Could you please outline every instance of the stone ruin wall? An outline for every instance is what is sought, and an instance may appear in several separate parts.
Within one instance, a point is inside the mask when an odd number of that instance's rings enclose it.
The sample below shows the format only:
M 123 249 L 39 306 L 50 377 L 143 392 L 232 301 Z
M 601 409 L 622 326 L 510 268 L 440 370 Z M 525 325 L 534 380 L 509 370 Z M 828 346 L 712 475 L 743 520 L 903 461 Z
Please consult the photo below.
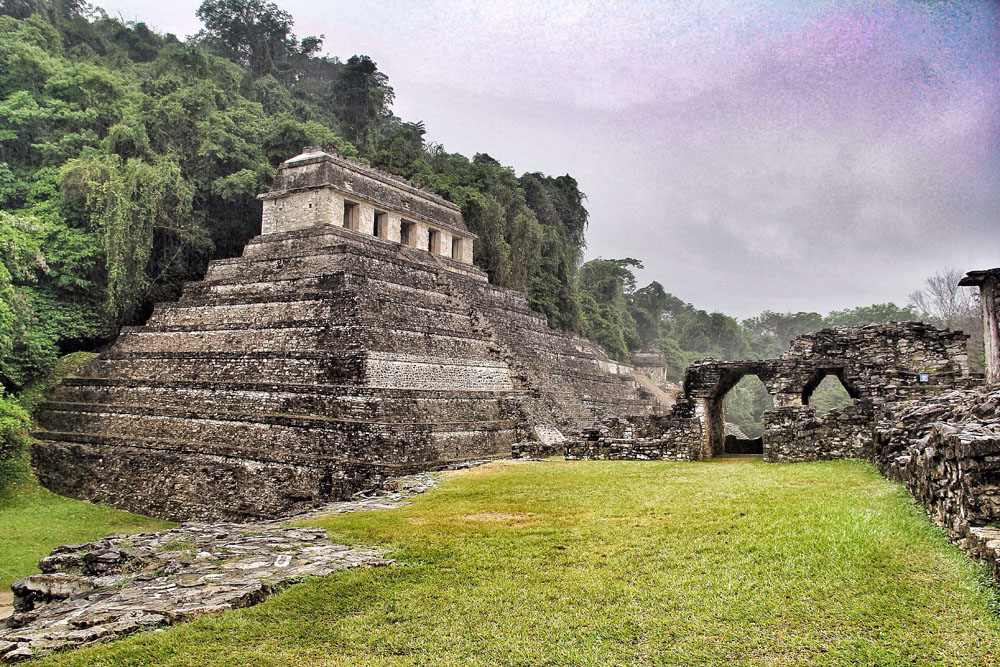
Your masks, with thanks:
M 887 406 L 879 416 L 875 429 L 874 462 L 886 477 L 905 486 L 917 502 L 926 509 L 931 518 L 948 532 L 949 536 L 974 557 L 986 564 L 994 577 L 1000 580 L 1000 493 L 1000 385 L 991 385 L 946 391 L 918 402 L 904 402 Z
M 726 440 L 723 403 L 726 393 L 746 375 L 757 375 L 774 399 L 775 409 L 765 412 L 765 431 L 761 438 L 764 460 L 785 462 L 843 458 L 870 458 L 873 450 L 872 428 L 877 410 L 887 403 L 929 395 L 970 381 L 964 333 L 943 330 L 917 321 L 853 327 L 837 327 L 799 336 L 792 341 L 789 351 L 775 360 L 724 362 L 706 358 L 691 365 L 685 374 L 684 393 L 667 415 L 642 419 L 643 427 L 613 419 L 567 444 L 567 451 L 592 452 L 596 458 L 648 458 L 652 448 L 665 452 L 664 458 L 698 460 L 724 453 Z M 813 391 L 827 374 L 839 377 L 854 400 L 851 406 L 819 415 L 806 403 Z

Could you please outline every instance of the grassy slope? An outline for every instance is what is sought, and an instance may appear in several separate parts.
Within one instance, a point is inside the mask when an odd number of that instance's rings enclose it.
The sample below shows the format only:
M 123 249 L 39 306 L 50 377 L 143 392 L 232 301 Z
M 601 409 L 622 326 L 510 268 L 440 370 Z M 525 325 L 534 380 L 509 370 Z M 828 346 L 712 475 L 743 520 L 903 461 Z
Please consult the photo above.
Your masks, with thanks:
M 55 658 L 51 664 L 91 665 L 518 664 L 670 664 L 961 665 L 992 664 L 1000 646 L 994 594 L 985 586 L 981 570 L 950 545 L 902 490 L 859 461 L 777 465 L 742 458 L 701 463 L 559 462 L 498 466 L 454 474 L 452 481 L 400 510 L 333 516 L 319 521 L 337 541 L 387 544 L 408 567 L 355 571 L 303 583 L 259 606 Z
M 8 590 L 13 580 L 38 572 L 37 561 L 54 547 L 64 543 L 83 542 L 116 533 L 127 533 L 161 529 L 173 524 L 59 496 L 45 490 L 31 478 L 0 492 L 0 590 Z

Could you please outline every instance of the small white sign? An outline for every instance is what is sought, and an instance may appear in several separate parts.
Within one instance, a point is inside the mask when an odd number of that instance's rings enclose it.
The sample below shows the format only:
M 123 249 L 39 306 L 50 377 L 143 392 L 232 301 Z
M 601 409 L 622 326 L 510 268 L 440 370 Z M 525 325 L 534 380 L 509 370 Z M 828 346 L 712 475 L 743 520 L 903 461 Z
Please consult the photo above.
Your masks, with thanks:
M 929 381 L 929 374 L 925 373 L 921 373 L 920 375 L 919 373 L 919 382 L 922 383 L 928 383 Z

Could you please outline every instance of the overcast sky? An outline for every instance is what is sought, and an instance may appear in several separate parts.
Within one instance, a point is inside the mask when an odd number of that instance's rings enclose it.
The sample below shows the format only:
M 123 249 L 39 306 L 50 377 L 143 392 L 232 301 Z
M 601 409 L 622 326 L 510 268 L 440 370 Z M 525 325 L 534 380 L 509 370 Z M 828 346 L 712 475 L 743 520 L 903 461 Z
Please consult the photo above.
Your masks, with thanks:
M 517 170 L 574 175 L 589 200 L 588 258 L 635 257 L 645 263 L 639 283 L 658 280 L 671 292 L 701 308 L 746 318 L 763 310 L 829 310 L 892 300 L 902 305 L 927 276 L 949 266 L 963 271 L 1000 266 L 1000 4 L 984 0 L 819 1 L 535 2 L 356 2 L 277 2 L 294 16 L 297 36 L 324 34 L 324 52 L 343 59 L 362 52 L 377 62 L 396 92 L 395 113 L 406 121 L 425 121 L 428 140 L 469 156 L 482 151 Z M 111 14 L 183 36 L 201 28 L 194 13 L 201 0 L 98 2 Z

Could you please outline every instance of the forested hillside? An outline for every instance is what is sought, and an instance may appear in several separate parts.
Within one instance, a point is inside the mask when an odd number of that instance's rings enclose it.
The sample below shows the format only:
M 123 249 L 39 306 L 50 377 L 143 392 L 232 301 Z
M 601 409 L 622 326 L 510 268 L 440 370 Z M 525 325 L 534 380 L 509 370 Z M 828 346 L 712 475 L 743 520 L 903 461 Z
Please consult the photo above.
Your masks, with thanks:
M 259 205 L 253 197 L 268 188 L 277 164 L 309 144 L 323 146 L 403 176 L 460 204 L 470 228 L 480 236 L 475 259 L 495 283 L 529 292 L 533 303 L 556 327 L 580 329 L 574 276 L 582 254 L 587 216 L 581 193 L 572 177 L 514 173 L 484 153 L 471 159 L 424 144 L 422 123 L 404 122 L 391 113 L 393 94 L 387 77 L 367 55 L 352 56 L 345 62 L 319 55 L 322 37 L 296 37 L 291 15 L 261 0 L 208 0 L 197 10 L 205 28 L 188 42 L 150 31 L 143 23 L 124 24 L 76 0 L 3 0 L 0 27 L 0 229 L 4 251 L 2 339 L 0 370 L 4 386 L 15 391 L 50 366 L 60 352 L 99 345 L 114 336 L 119 326 L 143 321 L 155 301 L 176 297 L 183 281 L 201 276 L 209 259 L 238 254 L 248 239 L 259 232 Z
M 697 310 L 655 283 L 637 289 L 632 269 L 638 260 L 594 260 L 581 266 L 588 218 L 583 195 L 573 177 L 515 172 L 483 152 L 470 159 L 424 141 L 424 123 L 400 119 L 392 113 L 393 91 L 388 78 L 366 54 L 341 60 L 323 55 L 323 36 L 296 36 L 292 15 L 263 0 L 206 0 L 197 11 L 204 28 L 191 39 L 153 32 L 144 23 L 123 23 L 79 0 L 0 0 L 0 381 L 9 396 L 45 375 L 62 353 L 96 349 L 114 338 L 120 326 L 143 322 L 155 301 L 176 298 L 184 281 L 201 277 L 209 259 L 236 255 L 259 230 L 260 212 L 255 195 L 268 189 L 277 165 L 307 145 L 320 145 L 404 177 L 461 205 L 468 227 L 479 236 L 474 259 L 495 284 L 527 292 L 533 306 L 556 328 L 579 332 L 598 341 L 613 358 L 626 361 L 635 350 L 652 345 L 663 351 L 675 378 L 691 360 L 708 355 L 724 358 L 775 356 L 793 335 L 826 325 L 913 318 L 913 312 L 888 304 L 830 314 L 764 315 L 741 324 L 729 316 Z M 26 414 L 0 393 L 0 458 L 22 446 Z

